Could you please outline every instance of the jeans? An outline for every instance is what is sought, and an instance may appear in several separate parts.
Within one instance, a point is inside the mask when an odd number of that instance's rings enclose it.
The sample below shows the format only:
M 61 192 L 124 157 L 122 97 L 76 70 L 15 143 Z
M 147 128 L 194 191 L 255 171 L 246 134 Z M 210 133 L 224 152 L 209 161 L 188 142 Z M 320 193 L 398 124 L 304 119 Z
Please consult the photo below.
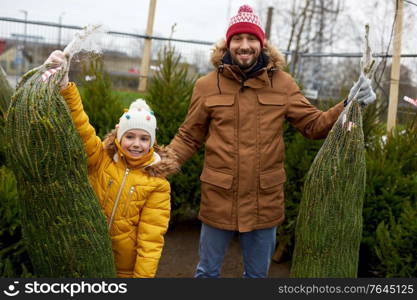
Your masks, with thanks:
M 255 230 L 250 232 L 238 233 L 243 256 L 244 270 L 243 277 L 248 278 L 267 278 L 272 255 L 275 249 L 276 237 L 276 226 L 270 228 Z M 220 276 L 221 268 L 227 248 L 236 231 L 223 230 L 212 227 L 206 224 L 202 223 L 200 236 L 199 253 L 200 259 L 196 269 L 195 278 L 216 278 Z

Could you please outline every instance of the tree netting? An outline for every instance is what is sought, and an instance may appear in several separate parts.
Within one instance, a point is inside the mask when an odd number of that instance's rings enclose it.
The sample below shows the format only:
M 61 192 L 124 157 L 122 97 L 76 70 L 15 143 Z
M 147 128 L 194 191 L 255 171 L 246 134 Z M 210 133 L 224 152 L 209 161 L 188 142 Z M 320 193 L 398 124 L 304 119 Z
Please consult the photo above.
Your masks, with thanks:
M 364 147 L 364 137 L 362 127 L 361 107 L 357 101 L 351 101 L 339 117 L 312 164 L 306 178 L 296 229 L 296 241 L 291 272 L 292 277 L 356 277 L 357 271 L 359 247 L 362 233 L 362 211 L 365 186 L 366 169 Z
M 60 93 L 59 83 L 67 71 L 68 65 L 51 70 L 49 65 L 43 65 L 26 73 L 21 79 L 14 95 L 7 115 L 5 131 L 8 144 L 7 151 L 8 161 L 17 178 L 22 211 L 22 226 L 24 240 L 37 277 L 115 277 L 115 269 L 110 240 L 105 219 L 95 194 L 88 181 L 86 157 L 80 137 L 73 124 L 69 110 Z M 79 45 L 82 39 L 88 39 L 90 32 L 85 30 L 83 34 L 77 36 L 72 44 Z M 74 52 L 70 49 L 66 52 L 69 58 Z
M 359 249 L 362 236 L 362 213 L 366 179 L 366 170 L 364 138 L 362 123 L 361 105 L 353 95 L 329 133 L 324 143 L 315 158 L 306 177 L 295 233 L 295 246 L 292 263 L 291 272 L 291 277 L 357 277 L 359 255 Z M 361 64 L 363 75 L 372 76 L 373 61 L 368 39 L 368 27 L 366 27 L 365 43 L 365 49 Z

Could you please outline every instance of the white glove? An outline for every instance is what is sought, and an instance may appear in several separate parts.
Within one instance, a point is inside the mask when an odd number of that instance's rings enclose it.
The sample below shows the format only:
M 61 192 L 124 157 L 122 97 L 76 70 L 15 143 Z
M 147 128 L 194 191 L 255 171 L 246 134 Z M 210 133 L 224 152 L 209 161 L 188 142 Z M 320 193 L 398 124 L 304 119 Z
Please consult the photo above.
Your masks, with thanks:
M 367 105 L 375 101 L 376 99 L 376 95 L 372 88 L 371 81 L 371 80 L 367 78 L 364 74 L 361 74 L 359 80 L 354 84 L 349 93 L 348 100 L 347 98 L 347 103 L 349 103 L 353 98 L 357 99 L 358 102 L 363 105 Z
M 65 66 L 68 62 L 69 65 L 69 62 L 63 51 L 57 50 L 56 50 L 52 52 L 44 63 L 45 64 L 50 64 L 50 68 L 56 68 L 61 66 Z M 67 87 L 69 80 L 68 72 L 66 72 L 60 83 L 61 90 Z M 69 66 L 68 65 L 67 70 L 69 70 Z

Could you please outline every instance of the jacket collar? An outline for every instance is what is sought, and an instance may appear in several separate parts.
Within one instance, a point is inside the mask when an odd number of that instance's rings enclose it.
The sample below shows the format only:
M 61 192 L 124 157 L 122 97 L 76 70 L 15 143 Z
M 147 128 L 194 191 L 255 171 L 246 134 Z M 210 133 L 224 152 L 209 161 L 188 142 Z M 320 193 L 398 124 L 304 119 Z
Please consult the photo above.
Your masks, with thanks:
M 229 50 L 227 50 L 224 55 L 222 59 L 222 63 L 226 65 L 232 65 L 233 67 L 232 69 L 238 74 L 239 74 L 242 79 L 246 80 L 252 77 L 253 77 L 257 76 L 260 70 L 264 68 L 268 65 L 269 58 L 265 53 L 264 51 L 261 52 L 258 58 L 255 63 L 249 71 L 245 72 L 241 70 L 239 66 L 234 63 L 231 54 Z
M 241 70 L 239 66 L 233 63 L 231 56 L 229 51 L 226 51 L 222 59 L 223 71 L 223 75 L 231 79 L 235 79 L 237 81 L 241 84 L 241 88 L 247 87 L 256 88 L 262 88 L 270 85 L 270 81 L 267 73 L 271 71 L 268 69 L 268 65 L 269 57 L 262 51 L 255 65 L 250 71 L 246 73 Z

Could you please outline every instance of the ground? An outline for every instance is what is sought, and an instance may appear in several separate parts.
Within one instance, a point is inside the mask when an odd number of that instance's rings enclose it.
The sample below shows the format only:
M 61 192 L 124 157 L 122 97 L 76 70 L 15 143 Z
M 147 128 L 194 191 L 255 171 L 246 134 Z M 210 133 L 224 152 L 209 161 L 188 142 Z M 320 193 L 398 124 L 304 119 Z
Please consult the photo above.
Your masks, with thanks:
M 165 237 L 165 244 L 156 277 L 173 278 L 192 278 L 198 261 L 198 247 L 199 235 L 201 223 L 196 220 L 188 220 L 171 225 Z M 242 256 L 237 237 L 232 241 L 225 258 L 221 273 L 221 277 L 226 278 L 238 278 L 242 277 L 243 269 Z M 289 278 L 289 262 L 279 263 L 271 262 L 269 278 Z

